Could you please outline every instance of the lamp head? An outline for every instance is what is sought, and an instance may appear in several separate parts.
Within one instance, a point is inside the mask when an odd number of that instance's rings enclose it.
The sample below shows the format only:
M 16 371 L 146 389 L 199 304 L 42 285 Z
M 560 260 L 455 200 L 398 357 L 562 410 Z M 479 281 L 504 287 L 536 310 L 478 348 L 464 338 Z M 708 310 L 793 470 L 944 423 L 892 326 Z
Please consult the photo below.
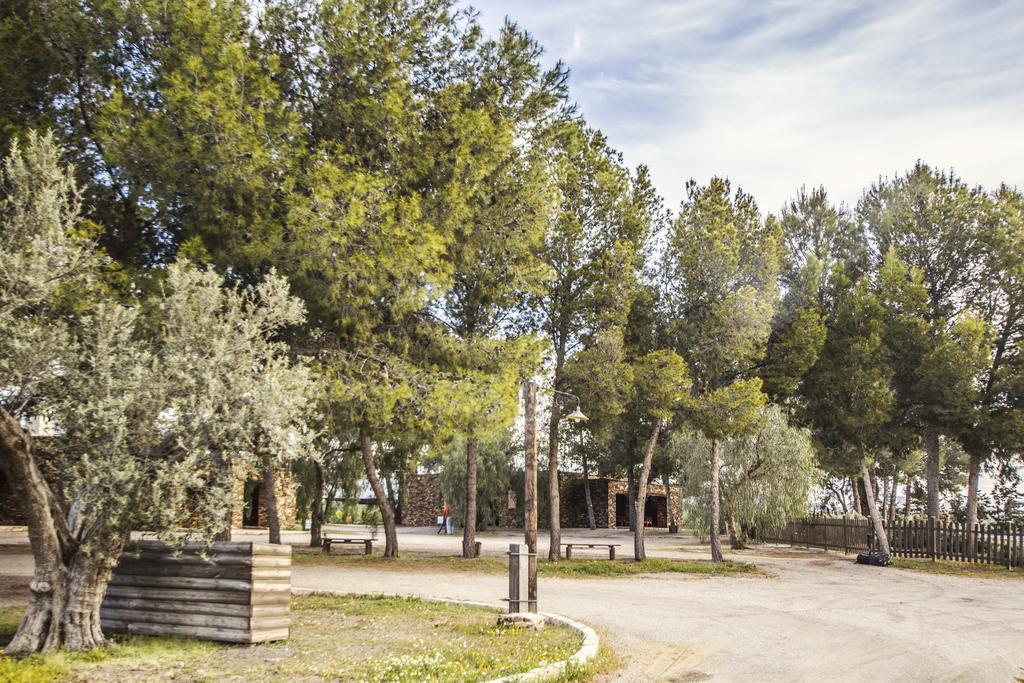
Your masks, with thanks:
M 583 414 L 578 406 L 573 412 L 566 416 L 566 419 L 576 423 L 582 422 L 588 420 L 587 416 Z

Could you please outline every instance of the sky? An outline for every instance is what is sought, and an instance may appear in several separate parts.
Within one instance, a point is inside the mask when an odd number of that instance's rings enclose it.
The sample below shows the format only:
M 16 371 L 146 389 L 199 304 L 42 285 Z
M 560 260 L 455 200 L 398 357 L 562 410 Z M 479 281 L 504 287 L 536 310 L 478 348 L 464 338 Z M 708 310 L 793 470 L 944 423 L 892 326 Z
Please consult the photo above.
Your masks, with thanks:
M 669 207 L 677 210 L 689 177 L 705 183 L 712 175 L 725 175 L 754 196 L 763 211 L 778 212 L 801 186 L 824 185 L 835 200 L 854 205 L 864 189 L 879 178 L 901 174 L 919 159 L 942 168 L 953 168 L 966 182 L 992 188 L 1003 182 L 1024 188 L 1024 2 L 951 2 L 943 0 L 828 2 L 709 0 L 472 0 L 486 29 L 496 31 L 507 16 L 532 33 L 547 50 L 546 63 L 563 60 L 571 70 L 570 93 L 590 125 L 602 129 L 630 166 L 645 164 Z

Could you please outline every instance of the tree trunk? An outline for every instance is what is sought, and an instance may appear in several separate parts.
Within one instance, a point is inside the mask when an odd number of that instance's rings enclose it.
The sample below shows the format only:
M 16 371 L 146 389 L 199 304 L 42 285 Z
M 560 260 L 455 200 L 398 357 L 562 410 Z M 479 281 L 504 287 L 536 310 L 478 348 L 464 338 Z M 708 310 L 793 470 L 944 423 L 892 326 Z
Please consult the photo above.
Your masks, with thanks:
M 891 482 L 888 513 L 887 518 L 891 525 L 895 520 L 895 504 L 898 487 L 898 471 L 893 474 Z
M 396 526 L 394 512 L 382 485 L 375 465 L 373 444 L 367 432 L 360 432 L 360 439 L 362 456 L 368 479 L 378 503 L 385 532 L 385 542 L 384 558 L 390 558 L 397 557 L 398 547 Z
M 746 547 L 737 523 L 735 517 L 734 510 L 729 506 L 726 513 L 726 521 L 730 544 L 731 549 L 736 550 L 742 550 Z
M 937 432 L 930 431 L 925 434 L 924 441 L 926 456 L 927 482 L 927 516 L 938 518 L 940 506 L 939 501 L 940 450 L 939 436 Z
M 263 493 L 263 502 L 266 514 L 269 534 L 269 543 L 274 544 L 281 544 L 281 527 L 277 502 L 276 489 L 276 471 L 275 464 L 270 456 L 263 456 L 263 479 L 262 483 Z
M 400 525 L 404 524 L 404 512 L 407 506 L 408 494 L 408 479 L 407 474 L 408 466 L 408 462 L 403 462 L 397 473 L 398 481 L 398 505 L 396 511 L 396 523 Z
M 672 495 L 670 483 L 670 475 L 666 472 L 663 476 L 663 482 L 666 494 L 667 513 L 668 519 L 668 524 L 670 531 L 676 524 L 676 520 L 674 515 L 674 511 L 672 499 Z
M 32 439 L 13 416 L 0 406 L 0 470 L 17 496 L 20 510 L 27 523 L 34 564 L 29 601 L 17 631 L 6 648 L 6 654 L 19 655 L 53 651 L 62 647 L 71 651 L 89 650 L 104 644 L 99 618 L 99 606 L 110 576 L 110 564 L 80 550 L 67 527 L 67 516 L 43 477 L 34 459 Z M 116 559 L 120 555 L 124 538 L 117 538 L 96 549 Z
M 583 483 L 587 513 L 588 525 L 591 530 L 596 530 L 596 522 L 592 498 L 589 478 L 588 461 L 585 451 L 582 455 L 583 479 Z
M 310 547 L 319 547 L 322 543 L 322 532 L 324 517 L 324 495 L 325 481 L 323 465 L 319 462 L 313 459 L 312 463 L 314 468 L 314 483 L 311 504 L 310 543 Z
M 646 559 L 644 540 L 645 524 L 644 513 L 651 466 L 657 442 L 662 426 L 662 422 L 659 418 L 655 423 L 652 432 L 645 450 L 634 509 L 635 526 L 634 533 L 634 560 L 641 561 Z
M 720 518 L 720 490 L 719 482 L 721 465 L 720 444 L 718 439 L 713 439 L 711 443 L 711 470 L 709 512 L 709 530 L 712 558 L 712 562 L 723 562 L 723 557 L 719 538 Z
M 383 482 L 385 486 L 386 492 L 389 502 L 396 511 L 396 524 L 398 519 L 398 515 L 397 510 L 398 500 L 395 492 L 395 488 L 390 475 L 385 475 Z
M 537 463 L 536 386 L 532 381 L 526 383 L 524 387 L 524 525 L 524 537 L 529 553 L 537 553 L 537 533 L 538 519 L 537 496 Z
M 881 551 L 890 555 L 890 548 L 887 536 L 873 493 L 871 486 L 865 486 L 865 497 L 867 506 L 873 529 Z M 860 466 L 862 478 L 865 482 L 870 480 L 870 475 L 867 465 L 867 459 L 866 455 L 862 453 L 860 459 Z
M 851 488 L 854 510 L 859 515 L 864 516 L 862 509 L 862 503 L 859 491 L 858 478 L 850 477 Z
M 889 479 L 882 476 L 880 504 L 880 513 L 885 520 L 889 501 Z M 876 483 L 876 492 L 878 488 Z M 877 483 L 877 478 L 874 479 Z
M 973 530 L 978 521 L 978 501 L 981 458 L 972 454 L 970 458 L 968 481 L 967 512 L 968 546 L 967 552 L 970 557 L 976 556 L 976 539 Z
M 475 546 L 476 521 L 477 513 L 477 456 L 478 446 L 474 435 L 468 435 L 466 443 L 466 501 L 463 540 L 463 558 L 470 559 L 476 557 Z
M 861 502 L 861 514 L 865 517 L 870 517 L 870 512 L 867 504 L 868 496 L 868 489 L 870 486 L 870 481 L 866 480 L 862 477 L 858 477 L 856 481 L 858 485 L 858 490 Z
M 561 557 L 560 526 L 560 497 L 558 476 L 559 412 L 557 395 L 552 403 L 549 426 L 548 488 L 549 492 L 549 561 L 558 561 Z M 557 387 L 557 374 L 555 386 Z
M 912 492 L 914 484 L 912 479 L 908 474 L 908 480 L 905 486 L 904 518 L 905 520 L 909 520 L 911 511 L 911 506 Z
M 213 540 L 216 542 L 230 542 L 232 538 L 232 529 L 234 518 L 234 509 L 235 501 L 233 501 L 229 506 L 225 516 L 225 525 L 223 529 L 215 535 Z
M 636 525 L 635 502 L 636 498 L 635 485 L 635 474 L 633 465 L 632 464 L 627 467 L 627 492 L 628 514 L 628 525 L 631 532 L 635 531 Z
M 241 488 L 243 500 L 236 500 L 234 494 L 236 488 L 237 480 L 232 479 L 232 497 L 225 515 L 225 520 L 224 527 L 214 535 L 213 540 L 216 542 L 230 542 L 232 538 L 232 530 L 234 519 L 234 513 L 235 505 L 244 503 L 244 482 Z M 222 454 L 219 451 L 214 453 L 214 462 L 216 467 L 227 467 L 223 460 Z

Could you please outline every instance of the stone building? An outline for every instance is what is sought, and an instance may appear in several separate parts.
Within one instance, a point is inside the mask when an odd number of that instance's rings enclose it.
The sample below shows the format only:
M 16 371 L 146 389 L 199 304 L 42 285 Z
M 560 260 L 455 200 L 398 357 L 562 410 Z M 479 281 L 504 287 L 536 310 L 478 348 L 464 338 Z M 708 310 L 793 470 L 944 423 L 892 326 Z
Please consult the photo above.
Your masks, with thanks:
M 408 495 L 403 512 L 403 526 L 435 526 L 442 503 L 439 474 L 417 474 L 408 477 Z M 595 513 L 595 523 L 598 528 L 628 528 L 628 485 L 626 479 L 590 478 L 591 498 Z M 582 476 L 574 473 L 559 473 L 561 526 L 565 528 L 584 528 L 588 527 L 587 512 Z M 652 483 L 648 487 L 648 493 L 645 509 L 645 525 L 665 529 L 669 525 L 668 499 L 664 485 Z M 523 527 L 522 490 L 509 490 L 508 501 L 500 525 L 510 529 Z M 672 490 L 672 504 L 676 524 L 681 518 L 681 497 L 676 490 Z M 538 519 L 539 528 L 547 528 L 546 504 L 542 499 Z
M 233 511 L 233 527 L 238 528 L 244 526 L 267 527 L 266 511 L 262 501 L 262 479 L 258 473 L 251 472 L 237 478 L 236 486 L 235 505 Z M 296 527 L 296 481 L 286 465 L 277 471 L 275 486 L 280 520 L 282 528 L 287 529 Z M 20 526 L 25 524 L 25 520 L 19 508 L 17 495 L 0 472 L 0 526 Z M 38 464 L 51 488 L 55 489 L 59 484 L 59 478 L 51 465 L 52 459 L 46 455 L 54 446 L 54 442 L 47 438 L 35 438 L 35 445 Z
M 232 511 L 232 528 L 250 527 L 265 528 L 267 523 L 263 482 L 261 474 L 254 471 L 237 478 L 235 488 L 235 505 Z M 281 529 L 295 528 L 297 524 L 297 512 L 296 481 L 289 468 L 287 466 L 279 468 L 275 474 L 275 492 Z
M 595 523 L 598 528 L 629 528 L 628 482 L 624 479 L 590 478 L 591 501 L 594 509 Z M 582 528 L 588 526 L 586 501 L 582 476 L 578 474 L 560 473 L 560 521 L 563 528 Z M 668 503 L 665 486 L 661 484 L 649 483 L 644 515 L 645 527 L 667 528 L 669 524 Z M 676 523 L 681 519 L 681 497 L 677 490 L 672 490 L 672 506 Z

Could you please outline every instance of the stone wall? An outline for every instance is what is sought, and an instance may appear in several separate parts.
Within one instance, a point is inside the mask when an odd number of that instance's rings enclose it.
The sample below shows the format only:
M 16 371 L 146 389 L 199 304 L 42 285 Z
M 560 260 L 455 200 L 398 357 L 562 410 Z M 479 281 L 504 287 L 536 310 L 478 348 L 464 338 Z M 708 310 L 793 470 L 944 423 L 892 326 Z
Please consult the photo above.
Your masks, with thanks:
M 589 528 L 584 483 L 581 475 L 574 474 L 560 473 L 559 478 L 560 508 L 560 523 L 563 528 Z M 595 524 L 597 528 L 609 528 L 609 519 L 606 513 L 608 506 L 608 480 L 591 478 L 589 484 L 595 517 Z
M 407 496 L 403 510 L 403 526 L 437 526 L 437 517 L 441 514 L 442 503 L 439 474 L 409 474 L 407 480 Z
M 619 494 L 628 496 L 628 482 L 624 479 L 607 480 L 607 505 L 608 527 L 628 527 L 628 506 L 626 510 L 626 516 L 617 515 L 617 498 Z M 664 485 L 660 483 L 649 483 L 648 488 L 648 501 L 655 499 L 656 512 L 652 520 L 655 527 L 668 527 L 668 513 L 665 499 L 666 493 Z M 681 519 L 681 498 L 678 487 L 673 487 L 672 494 L 672 506 L 677 524 Z
M 258 528 L 267 528 L 267 517 L 262 492 L 262 478 L 258 472 L 250 470 L 236 478 L 234 504 L 232 512 L 232 527 L 239 528 L 245 526 L 244 513 L 248 503 L 247 491 L 251 493 L 252 489 L 258 488 Z M 285 466 L 278 469 L 275 476 L 275 491 L 280 522 L 282 529 L 293 529 L 299 526 L 296 517 L 297 504 L 295 479 L 289 468 Z

